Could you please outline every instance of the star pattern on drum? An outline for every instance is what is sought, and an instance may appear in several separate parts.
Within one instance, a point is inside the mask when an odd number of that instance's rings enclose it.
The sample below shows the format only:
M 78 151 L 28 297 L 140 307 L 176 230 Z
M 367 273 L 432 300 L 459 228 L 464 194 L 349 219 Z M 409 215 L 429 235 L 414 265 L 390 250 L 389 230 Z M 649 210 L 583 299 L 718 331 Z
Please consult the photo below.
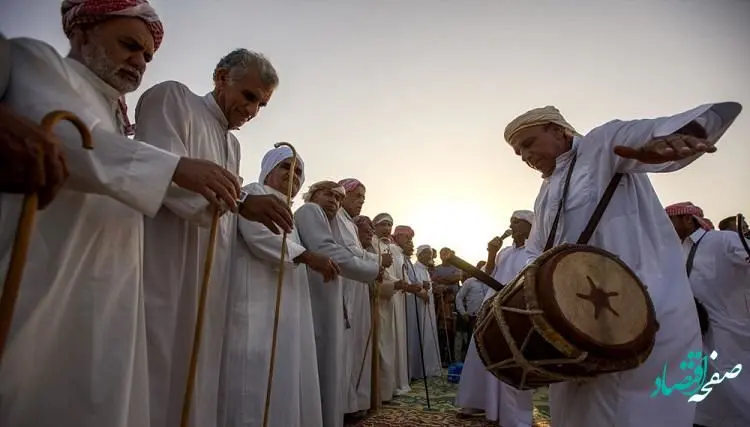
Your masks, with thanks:
M 619 318 L 619 313 L 613 309 L 610 303 L 610 298 L 620 294 L 617 292 L 606 292 L 601 288 L 597 287 L 593 280 L 588 276 L 586 276 L 591 288 L 589 294 L 575 293 L 580 298 L 586 300 L 592 303 L 595 311 L 594 316 L 597 321 L 603 309 L 608 309 Z

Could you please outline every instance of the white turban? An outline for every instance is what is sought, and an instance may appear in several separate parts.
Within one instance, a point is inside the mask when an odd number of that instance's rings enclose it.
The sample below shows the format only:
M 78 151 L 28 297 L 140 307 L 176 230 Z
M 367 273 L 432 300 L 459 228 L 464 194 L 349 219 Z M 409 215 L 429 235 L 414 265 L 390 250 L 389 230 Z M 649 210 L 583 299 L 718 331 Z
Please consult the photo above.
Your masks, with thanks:
M 421 254 L 424 251 L 428 251 L 428 249 L 431 253 L 432 249 L 431 246 L 427 245 L 421 245 L 417 248 L 416 253 L 417 255 Z
M 290 158 L 294 155 L 288 146 L 282 145 L 267 152 L 263 158 L 261 164 L 261 169 L 258 182 L 263 185 L 267 177 L 273 169 L 285 160 Z M 300 181 L 300 186 L 304 183 L 305 179 L 304 170 L 304 163 L 301 157 L 297 153 L 297 164 L 301 170 Z
M 521 220 L 523 220 L 533 225 L 534 221 L 534 214 L 532 211 L 526 210 L 518 210 L 513 212 L 512 217 Z
M 382 213 L 375 216 L 372 221 L 373 225 L 376 225 L 382 222 L 387 220 L 388 221 L 392 224 L 394 223 L 393 219 L 389 214 L 385 213 Z
M 303 196 L 303 201 L 307 203 L 311 202 L 312 197 L 317 191 L 325 189 L 330 189 L 332 192 L 340 194 L 342 197 L 346 197 L 346 191 L 344 187 L 335 182 L 331 181 L 321 181 L 313 184 Z
M 506 126 L 504 133 L 504 137 L 506 142 L 510 143 L 512 138 L 519 132 L 523 130 L 534 126 L 545 125 L 552 123 L 557 125 L 568 131 L 573 135 L 579 135 L 573 126 L 568 123 L 557 108 L 553 106 L 548 106 L 540 108 L 535 108 L 517 117 Z

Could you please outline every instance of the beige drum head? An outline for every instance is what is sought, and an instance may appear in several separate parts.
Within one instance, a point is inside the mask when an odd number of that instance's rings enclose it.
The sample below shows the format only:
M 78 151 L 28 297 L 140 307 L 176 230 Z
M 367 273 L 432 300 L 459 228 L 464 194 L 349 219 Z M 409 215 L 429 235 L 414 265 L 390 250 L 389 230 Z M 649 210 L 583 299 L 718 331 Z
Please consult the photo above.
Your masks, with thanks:
M 630 344 L 638 340 L 646 331 L 653 316 L 650 300 L 639 280 L 632 272 L 611 256 L 593 251 L 571 251 L 562 254 L 556 259 L 550 276 L 554 300 L 564 321 L 587 341 L 606 347 L 617 347 Z

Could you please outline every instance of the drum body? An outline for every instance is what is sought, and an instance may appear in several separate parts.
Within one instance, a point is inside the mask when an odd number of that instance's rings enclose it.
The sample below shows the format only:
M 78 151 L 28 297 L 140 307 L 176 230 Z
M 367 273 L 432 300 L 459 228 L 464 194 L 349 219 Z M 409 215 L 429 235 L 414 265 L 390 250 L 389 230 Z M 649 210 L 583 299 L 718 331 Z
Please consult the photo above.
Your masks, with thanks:
M 490 372 L 500 380 L 520 390 L 531 389 L 562 381 L 582 381 L 602 374 L 624 371 L 637 367 L 645 361 L 652 351 L 658 326 L 653 305 L 645 287 L 631 269 L 611 253 L 592 246 L 565 244 L 548 251 L 523 269 L 516 278 L 485 303 L 480 312 L 474 334 L 479 357 Z

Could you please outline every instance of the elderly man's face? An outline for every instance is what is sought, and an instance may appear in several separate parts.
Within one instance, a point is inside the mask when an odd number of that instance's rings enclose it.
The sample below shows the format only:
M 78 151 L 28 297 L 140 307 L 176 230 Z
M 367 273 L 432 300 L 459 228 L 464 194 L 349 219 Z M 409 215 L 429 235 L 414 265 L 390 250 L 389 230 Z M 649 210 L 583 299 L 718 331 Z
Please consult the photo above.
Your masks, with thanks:
M 375 225 L 375 233 L 379 238 L 386 237 L 391 235 L 393 225 L 391 221 L 387 220 L 384 220 Z
M 329 220 L 333 220 L 336 216 L 341 204 L 343 197 L 340 193 L 327 189 L 322 189 L 315 192 L 310 199 L 312 203 L 318 204 L 323 210 Z
M 375 231 L 371 224 L 366 222 L 361 222 L 357 224 L 358 232 L 358 236 L 361 244 L 368 247 L 371 245 L 372 239 L 375 234 Z
M 514 240 L 527 239 L 530 233 L 532 225 L 527 221 L 512 217 L 510 221 L 510 228 L 512 232 L 512 236 Z
M 676 232 L 681 240 L 683 240 L 695 231 L 695 224 L 692 215 L 676 215 L 670 217 L 670 221 L 671 221 Z
M 272 97 L 275 87 L 264 83 L 259 72 L 255 70 L 251 70 L 240 76 L 231 76 L 229 70 L 221 69 L 216 72 L 215 85 L 215 95 L 217 103 L 224 114 L 228 122 L 229 129 L 238 129 L 257 115 L 262 107 L 266 106 Z
M 554 124 L 534 126 L 520 131 L 514 135 L 510 142 L 510 144 L 517 155 L 530 167 L 541 172 L 544 177 L 551 175 L 555 168 L 557 157 L 567 151 L 569 147 L 562 128 Z
M 288 190 L 292 158 L 287 158 L 272 169 L 272 170 L 267 176 L 264 183 L 279 192 L 286 194 Z M 301 181 L 302 169 L 298 162 L 295 169 L 293 184 L 293 190 L 292 197 L 295 197 L 301 188 Z
M 90 27 L 79 26 L 75 28 L 71 36 L 72 53 L 95 74 L 121 94 L 125 94 L 134 91 L 139 87 L 147 66 L 154 54 L 154 39 L 145 22 L 138 18 L 122 17 L 116 17 Z
M 342 204 L 344 208 L 352 217 L 360 215 L 363 205 L 365 201 L 365 188 L 359 185 L 355 190 L 351 191 L 347 191 L 347 194 Z
M 410 257 L 414 254 L 414 250 L 415 250 L 413 242 L 410 238 L 403 246 L 401 246 L 403 252 L 405 256 Z
M 399 234 L 395 236 L 394 235 L 394 240 L 397 245 L 403 249 L 407 244 L 411 244 L 413 250 L 413 238 L 406 234 Z
M 422 250 L 417 256 L 418 261 L 425 265 L 429 265 L 432 261 L 433 257 L 433 254 L 431 250 L 427 249 L 428 250 Z

